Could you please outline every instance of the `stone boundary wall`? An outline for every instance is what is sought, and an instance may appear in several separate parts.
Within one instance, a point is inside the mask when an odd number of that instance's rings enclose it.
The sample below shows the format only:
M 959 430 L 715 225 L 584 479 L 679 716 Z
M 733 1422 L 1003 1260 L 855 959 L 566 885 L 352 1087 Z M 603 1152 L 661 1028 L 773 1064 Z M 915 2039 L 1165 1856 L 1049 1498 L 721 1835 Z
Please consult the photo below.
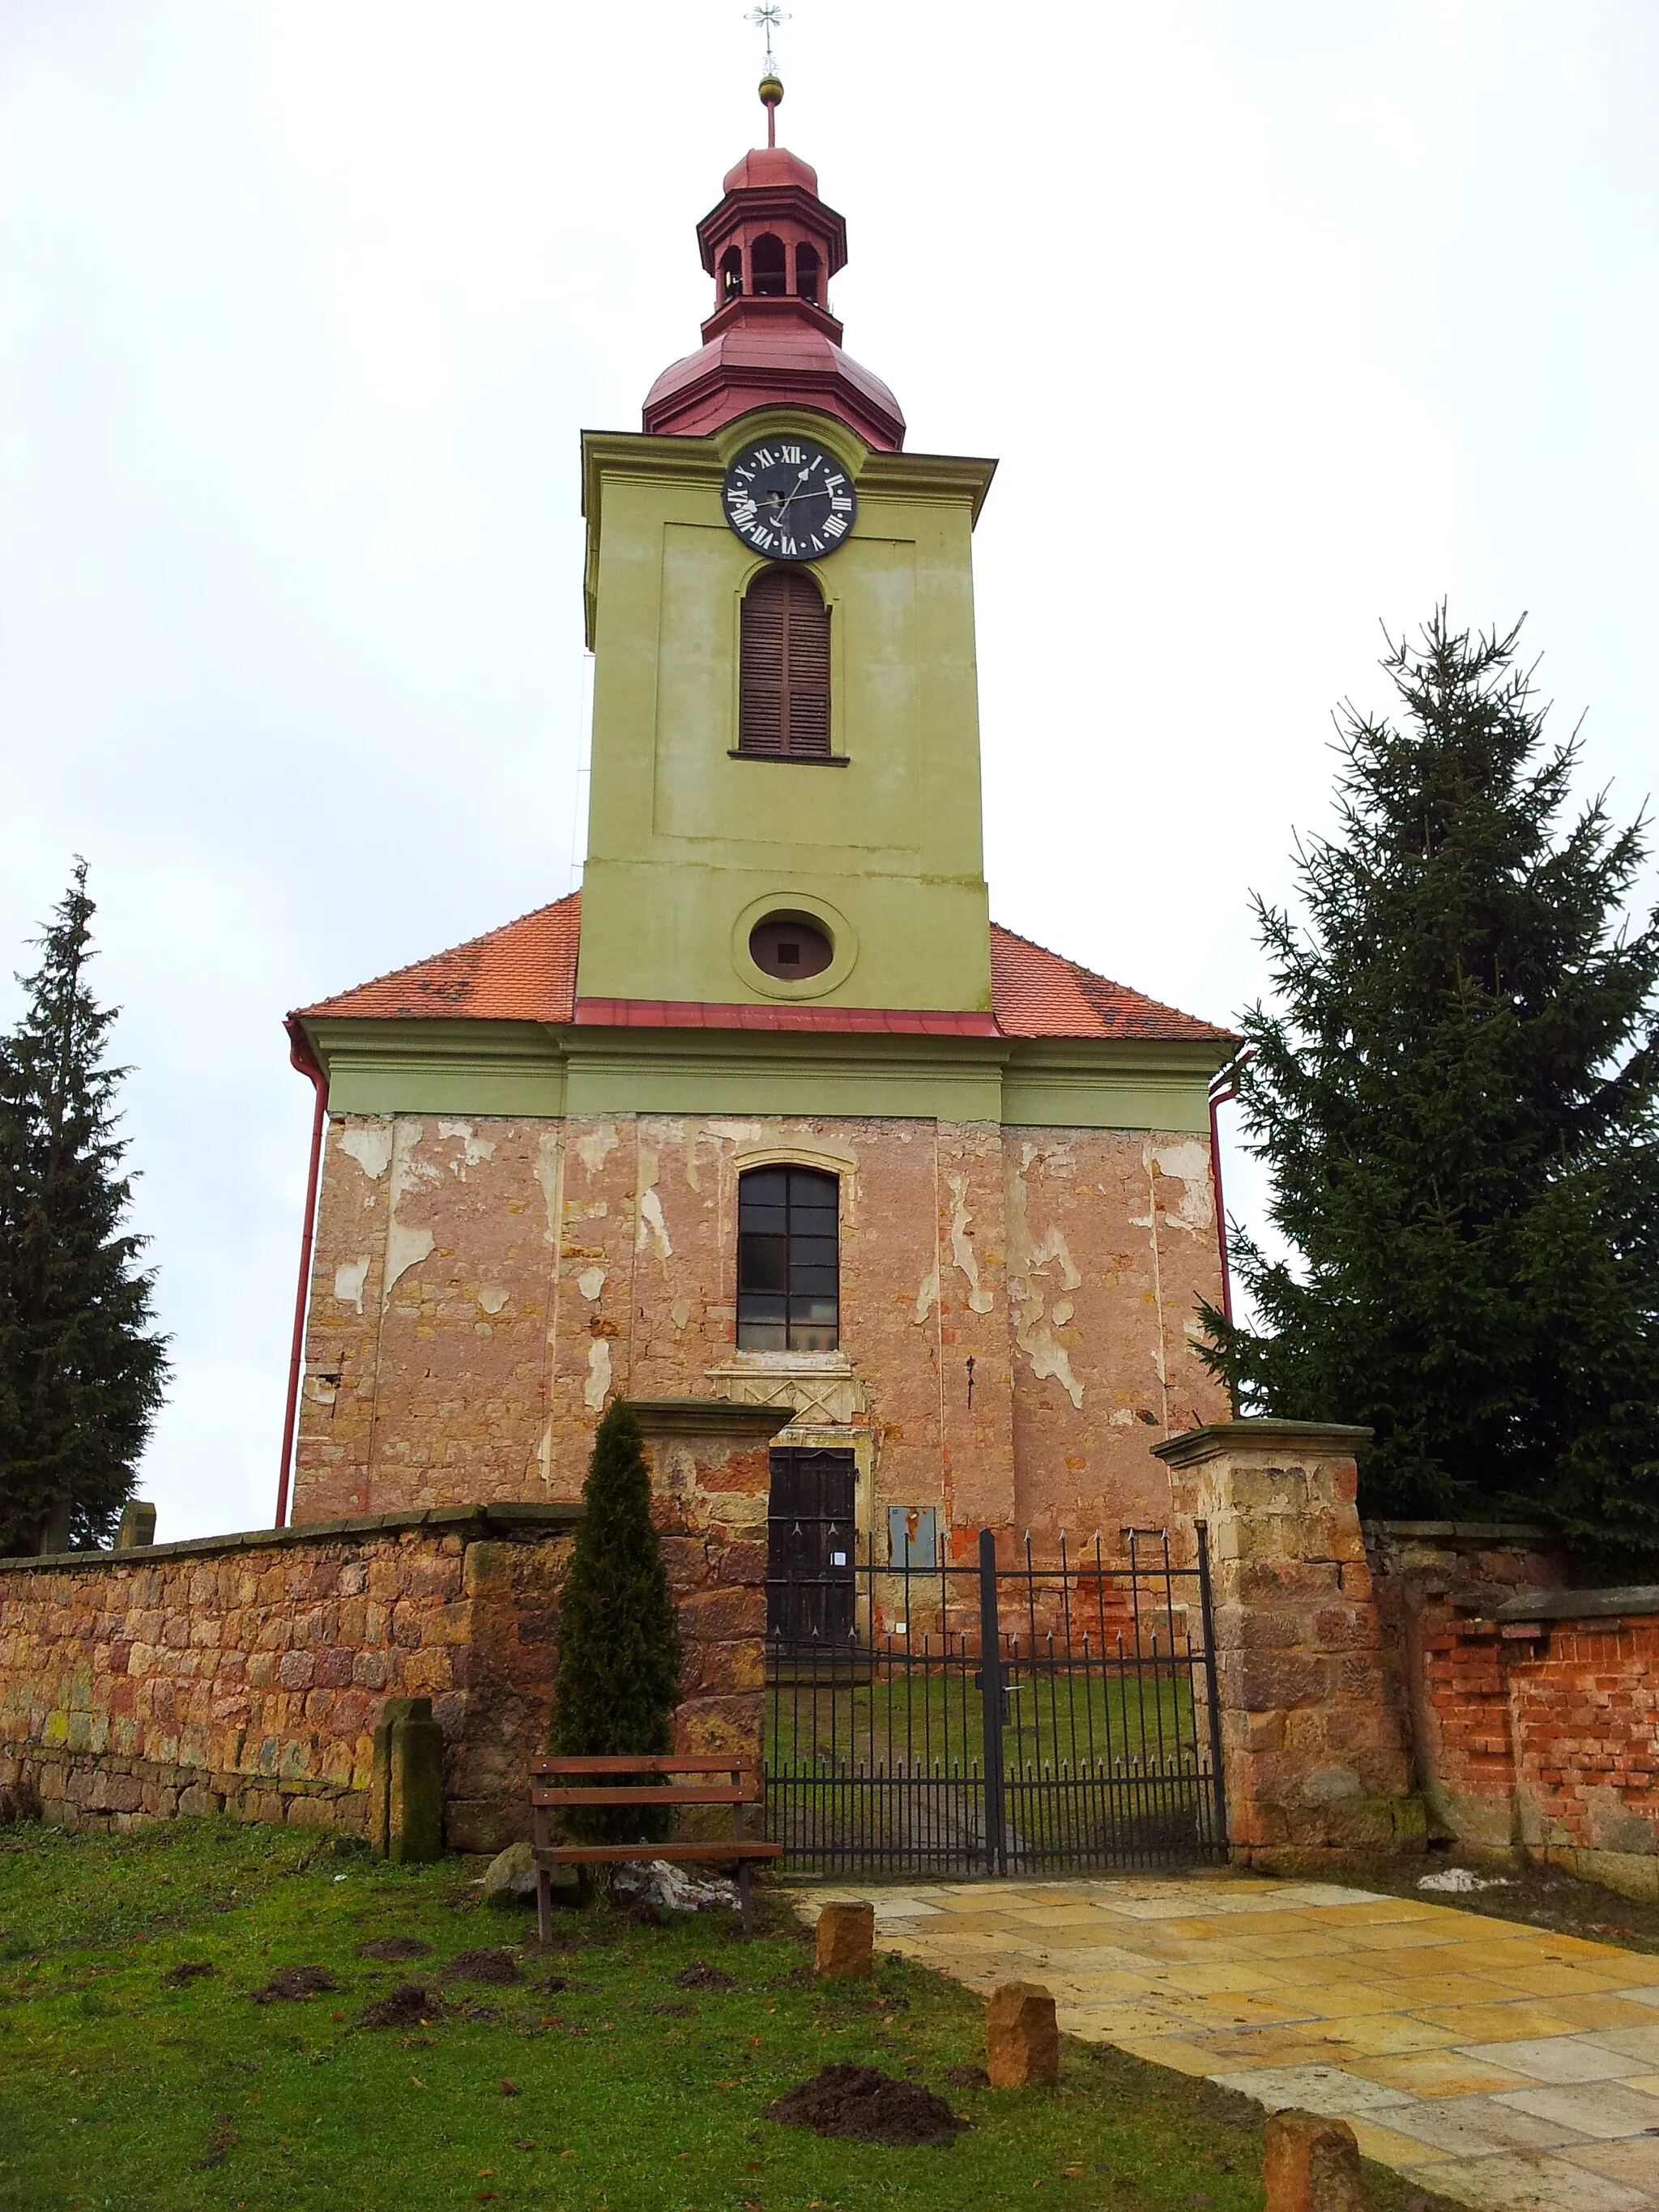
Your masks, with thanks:
M 527 1762 L 542 1747 L 556 1672 L 559 1594 L 580 1505 L 507 1504 L 386 1514 L 107 1553 L 0 1560 L 0 1793 L 66 1826 L 123 1830 L 183 1814 L 215 1814 L 366 1834 L 375 1731 L 387 1698 L 429 1697 L 445 1738 L 445 1842 L 449 1849 L 491 1851 L 528 1834 Z M 658 1515 L 684 1646 L 677 1747 L 759 1750 L 765 1547 L 738 1516 L 690 1522 L 683 1497 L 659 1492 Z M 720 1440 L 699 1438 L 696 1473 L 716 1484 L 724 1477 Z M 753 1487 L 754 1437 L 740 1471 L 739 1493 Z
M 528 1756 L 551 1690 L 557 1593 L 576 1511 L 528 1505 L 507 1510 L 443 1509 L 228 1535 L 111 1553 L 82 1553 L 0 1562 L 0 1785 L 39 1802 L 44 1818 L 66 1826 L 123 1829 L 179 1814 L 213 1814 L 364 1833 L 375 1729 L 386 1697 L 429 1696 L 446 1738 L 447 1828 L 452 1845 L 488 1849 L 507 1818 L 506 1768 Z

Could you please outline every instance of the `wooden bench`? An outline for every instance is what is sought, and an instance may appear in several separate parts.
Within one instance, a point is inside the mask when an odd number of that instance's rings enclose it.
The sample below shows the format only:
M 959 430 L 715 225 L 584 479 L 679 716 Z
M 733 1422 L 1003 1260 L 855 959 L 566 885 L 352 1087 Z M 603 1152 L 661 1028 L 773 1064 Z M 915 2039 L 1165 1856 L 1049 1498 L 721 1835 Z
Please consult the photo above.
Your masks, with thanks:
M 782 1844 L 733 1838 L 727 1841 L 554 1844 L 550 1842 L 550 1813 L 560 1808 L 720 1806 L 742 1807 L 763 1802 L 758 1771 L 729 1757 L 675 1755 L 599 1755 L 543 1758 L 531 1761 L 531 1802 L 540 1941 L 546 1944 L 552 1937 L 550 1871 L 559 1866 L 663 1860 L 676 1864 L 737 1864 L 744 1935 L 753 1936 L 753 1908 L 750 1874 L 751 1863 L 780 1858 Z M 728 1778 L 724 1783 L 624 1784 L 627 1777 L 682 1775 Z

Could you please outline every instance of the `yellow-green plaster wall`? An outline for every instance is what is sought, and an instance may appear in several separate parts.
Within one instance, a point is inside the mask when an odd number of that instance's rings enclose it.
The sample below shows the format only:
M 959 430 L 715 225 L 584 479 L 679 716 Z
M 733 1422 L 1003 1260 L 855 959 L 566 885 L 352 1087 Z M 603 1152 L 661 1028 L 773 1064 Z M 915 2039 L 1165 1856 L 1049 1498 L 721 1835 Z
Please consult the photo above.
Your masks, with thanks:
M 561 1027 L 482 1021 L 317 1020 L 310 1032 L 330 1076 L 329 1107 L 335 1115 L 412 1113 L 547 1117 L 659 1113 L 867 1116 L 967 1123 L 1207 1133 L 1207 1082 L 1228 1051 L 1225 1042 L 991 1039 Z
M 988 461 L 873 453 L 843 426 L 801 409 L 753 412 L 709 439 L 589 434 L 583 442 L 590 634 L 595 660 L 591 805 L 578 989 L 583 997 L 734 1002 L 807 999 L 830 1006 L 989 1011 L 988 915 L 982 855 L 970 532 L 995 465 Z M 720 494 L 726 465 L 746 444 L 786 428 L 830 447 L 852 474 L 860 501 L 856 530 L 835 555 L 811 566 L 831 616 L 831 765 L 736 757 L 741 598 L 762 562 L 725 525 Z M 838 957 L 824 975 L 792 985 L 763 975 L 747 957 L 748 930 L 773 907 L 813 915 L 829 928 Z

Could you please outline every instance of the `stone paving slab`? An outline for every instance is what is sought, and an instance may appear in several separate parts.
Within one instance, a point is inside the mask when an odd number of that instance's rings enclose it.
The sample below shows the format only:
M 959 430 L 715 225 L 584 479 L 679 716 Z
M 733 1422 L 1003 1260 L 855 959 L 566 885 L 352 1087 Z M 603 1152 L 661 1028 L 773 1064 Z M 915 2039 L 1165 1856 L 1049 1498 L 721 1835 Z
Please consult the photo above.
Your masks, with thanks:
M 874 1903 L 878 1942 L 985 1993 L 1006 1979 L 1042 1979 L 1054 1992 L 1061 2029 L 1252 2095 L 1269 2111 L 1295 2105 L 1352 2122 L 1364 2154 L 1480 2212 L 1659 2212 L 1659 1959 L 1429 1903 L 1334 1884 L 1200 1874 L 1009 1883 L 946 1882 L 899 1890 L 821 1887 L 805 1894 L 803 1909 L 859 1897 Z

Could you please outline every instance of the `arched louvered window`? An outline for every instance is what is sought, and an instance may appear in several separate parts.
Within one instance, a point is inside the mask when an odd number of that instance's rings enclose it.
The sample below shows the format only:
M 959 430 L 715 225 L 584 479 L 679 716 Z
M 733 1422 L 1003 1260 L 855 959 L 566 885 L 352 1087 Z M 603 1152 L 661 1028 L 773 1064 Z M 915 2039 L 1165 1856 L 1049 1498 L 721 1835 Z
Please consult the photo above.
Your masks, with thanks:
M 742 606 L 738 751 L 775 757 L 830 759 L 830 615 L 813 580 L 801 571 L 775 566 L 761 571 L 750 586 Z

